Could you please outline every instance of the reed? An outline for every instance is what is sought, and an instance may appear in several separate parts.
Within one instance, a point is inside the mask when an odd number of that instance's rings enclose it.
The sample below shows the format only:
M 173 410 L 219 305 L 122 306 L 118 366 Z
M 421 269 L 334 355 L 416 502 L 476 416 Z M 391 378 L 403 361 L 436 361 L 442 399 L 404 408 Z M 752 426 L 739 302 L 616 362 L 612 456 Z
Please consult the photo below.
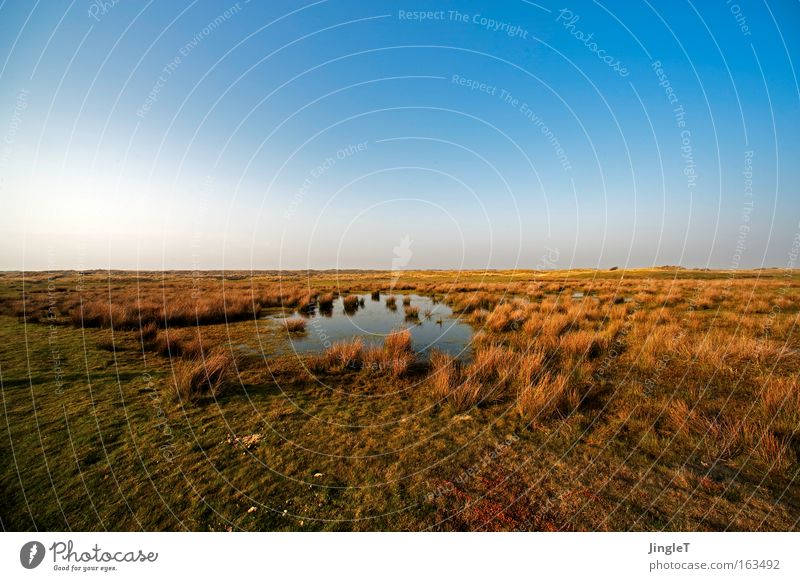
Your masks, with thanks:
M 360 305 L 359 298 L 357 295 L 348 295 L 344 297 L 343 302 L 344 309 L 346 313 L 354 313 L 358 309 Z
M 408 305 L 404 307 L 405 319 L 411 321 L 419 319 L 419 308 L 416 306 Z
M 287 331 L 288 332 L 297 334 L 305 332 L 306 328 L 306 320 L 299 318 L 294 318 L 290 319 L 284 319 L 284 325 Z
M 194 401 L 203 397 L 208 396 L 215 398 L 222 392 L 233 364 L 233 359 L 228 353 L 218 352 L 206 358 L 202 358 L 180 361 L 174 366 L 174 377 L 177 396 L 183 402 Z

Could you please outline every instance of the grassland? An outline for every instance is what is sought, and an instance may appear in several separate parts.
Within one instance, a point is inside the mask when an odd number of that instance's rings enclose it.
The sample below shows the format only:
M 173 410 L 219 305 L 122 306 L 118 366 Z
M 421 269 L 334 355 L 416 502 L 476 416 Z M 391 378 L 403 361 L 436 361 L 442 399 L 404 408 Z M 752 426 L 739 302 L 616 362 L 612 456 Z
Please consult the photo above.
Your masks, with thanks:
M 0 275 L 0 517 L 4 530 L 797 530 L 800 525 L 800 362 L 797 324 L 800 305 L 800 272 L 780 270 L 724 272 L 666 268 L 642 270 L 538 272 L 406 272 L 398 282 L 395 273 L 369 272 L 147 273 L 101 272 L 7 273 Z M 414 356 L 408 335 L 397 332 L 379 349 L 356 340 L 334 344 L 327 352 L 299 356 L 291 349 L 291 338 L 309 331 L 290 313 L 332 309 L 337 296 L 351 313 L 359 308 L 358 294 L 390 295 L 390 309 L 401 302 L 411 323 L 422 315 L 402 299 L 411 293 L 429 295 L 447 304 L 475 328 L 470 361 L 434 352 L 428 360 Z

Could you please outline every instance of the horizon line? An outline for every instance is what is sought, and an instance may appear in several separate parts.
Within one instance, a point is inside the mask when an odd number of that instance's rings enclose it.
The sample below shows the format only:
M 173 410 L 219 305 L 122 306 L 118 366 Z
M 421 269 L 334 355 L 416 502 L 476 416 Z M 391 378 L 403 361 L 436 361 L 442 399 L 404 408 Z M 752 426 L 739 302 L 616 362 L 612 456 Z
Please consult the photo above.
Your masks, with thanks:
M 0 270 L 0 274 L 49 273 L 91 273 L 106 272 L 129 273 L 221 273 L 225 272 L 278 273 L 297 273 L 302 272 L 319 273 L 342 272 L 385 273 L 443 272 L 475 272 L 548 273 L 582 271 L 607 272 L 617 272 L 649 270 L 673 270 L 707 272 L 752 272 L 770 270 L 796 271 L 800 268 L 785 266 L 765 266 L 746 268 L 697 267 L 677 265 L 662 265 L 656 266 L 612 267 L 605 268 L 595 267 L 576 267 L 560 269 L 512 268 L 464 268 L 460 269 L 442 268 L 398 269 L 354 268 L 258 268 L 215 268 L 201 269 L 179 268 L 160 269 L 102 268 L 91 268 L 79 269 L 73 268 L 39 269 L 22 270 L 16 269 Z

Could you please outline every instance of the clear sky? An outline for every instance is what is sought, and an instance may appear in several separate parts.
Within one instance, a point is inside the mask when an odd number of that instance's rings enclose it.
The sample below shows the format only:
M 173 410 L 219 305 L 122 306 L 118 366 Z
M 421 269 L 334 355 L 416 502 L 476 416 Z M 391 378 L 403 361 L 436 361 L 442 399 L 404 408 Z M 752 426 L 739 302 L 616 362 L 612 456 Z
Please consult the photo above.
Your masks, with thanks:
M 796 0 L 708 2 L 399 1 L 137 2 L 128 0 L 4 1 L 0 5 L 0 269 L 123 268 L 549 268 L 678 265 L 715 268 L 785 267 L 800 226 L 800 90 L 800 4 Z

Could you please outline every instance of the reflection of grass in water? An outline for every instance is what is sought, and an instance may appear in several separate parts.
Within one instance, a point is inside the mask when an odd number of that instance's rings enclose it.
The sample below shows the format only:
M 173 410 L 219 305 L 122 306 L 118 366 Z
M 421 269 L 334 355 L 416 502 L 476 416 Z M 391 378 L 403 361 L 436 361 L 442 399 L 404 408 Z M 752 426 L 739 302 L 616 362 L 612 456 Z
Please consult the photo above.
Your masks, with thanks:
M 343 305 L 345 312 L 350 313 L 354 313 L 358 309 L 360 305 L 360 301 L 358 295 L 346 295 L 343 300 Z
M 322 294 L 318 297 L 318 307 L 320 312 L 327 313 L 333 311 L 333 304 L 336 296 L 332 293 L 326 293 Z
M 419 311 L 420 311 L 419 307 L 407 305 L 404 308 L 405 319 L 408 321 L 415 321 L 419 320 Z
M 5 275 L 0 284 L 0 355 L 6 428 L 25 470 L 16 471 L 6 447 L 0 481 L 9 529 L 88 529 L 268 529 L 424 529 L 437 522 L 443 529 L 725 529 L 789 529 L 800 493 L 792 483 L 798 472 L 796 428 L 800 419 L 797 354 L 784 347 L 796 345 L 799 275 L 768 271 L 731 280 L 724 272 L 653 271 L 545 273 L 532 282 L 518 273 L 495 273 L 490 284 L 481 283 L 481 274 L 459 273 L 459 290 L 454 290 L 452 273 L 406 273 L 401 283 L 420 295 L 436 293 L 461 312 L 479 313 L 472 362 L 406 360 L 404 348 L 361 348 L 355 364 L 308 371 L 314 355 L 295 356 L 281 321 L 246 317 L 226 323 L 176 307 L 193 286 L 190 276 L 171 274 L 135 277 L 104 273 L 84 275 L 81 296 L 75 290 L 79 275 L 62 276 L 51 298 L 46 275 L 25 276 L 27 325 L 23 327 L 19 275 Z M 279 315 L 283 299 L 300 304 L 309 291 L 265 276 L 255 279 L 225 280 L 226 304 L 251 306 L 254 295 L 264 313 Z M 202 361 L 223 352 L 235 359 L 219 381 L 208 381 Z M 95 309 L 97 327 L 74 329 L 71 315 L 83 300 Z M 355 273 L 345 282 L 355 290 L 375 288 L 381 275 Z M 220 278 L 201 281 L 206 306 L 223 297 Z M 309 278 L 314 293 L 329 293 L 339 281 L 323 272 Z M 282 510 L 250 512 L 236 489 Z M 195 386 L 182 401 L 175 397 L 176 377 L 189 376 Z M 231 432 L 239 437 L 264 436 L 246 452 L 231 445 Z M 146 315 L 141 329 L 136 321 L 137 295 Z M 256 354 L 229 347 L 241 344 L 258 345 Z M 482 460 L 514 435 L 490 463 Z M 149 317 L 165 314 L 170 328 Z M 572 301 L 572 292 L 583 292 L 586 300 Z

